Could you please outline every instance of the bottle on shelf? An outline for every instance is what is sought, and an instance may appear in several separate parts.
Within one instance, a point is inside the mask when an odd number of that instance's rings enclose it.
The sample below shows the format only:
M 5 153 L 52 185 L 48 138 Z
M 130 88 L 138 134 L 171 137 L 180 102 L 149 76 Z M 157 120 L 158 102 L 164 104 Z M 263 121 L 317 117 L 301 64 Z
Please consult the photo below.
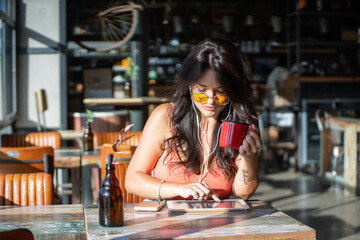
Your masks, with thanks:
M 124 88 L 125 92 L 125 96 L 126 98 L 130 98 L 132 97 L 131 90 L 131 81 L 130 79 L 126 79 Z
M 125 85 L 126 81 L 124 77 L 120 74 L 117 74 L 113 79 L 113 84 L 114 88 L 113 95 L 114 98 L 125 98 Z
M 149 84 L 151 85 L 155 85 L 157 82 L 158 75 L 156 70 L 155 67 L 150 67 L 148 73 Z
M 93 142 L 93 132 L 91 126 L 91 122 L 87 121 L 86 120 L 86 125 L 84 133 L 83 138 L 84 151 L 92 151 L 94 147 Z
M 106 174 L 102 182 L 101 187 L 99 191 L 99 225 L 106 227 L 121 227 L 124 222 L 123 199 L 122 191 L 119 185 L 119 182 L 115 174 L 115 167 L 113 163 L 113 154 L 107 154 L 106 159 Z

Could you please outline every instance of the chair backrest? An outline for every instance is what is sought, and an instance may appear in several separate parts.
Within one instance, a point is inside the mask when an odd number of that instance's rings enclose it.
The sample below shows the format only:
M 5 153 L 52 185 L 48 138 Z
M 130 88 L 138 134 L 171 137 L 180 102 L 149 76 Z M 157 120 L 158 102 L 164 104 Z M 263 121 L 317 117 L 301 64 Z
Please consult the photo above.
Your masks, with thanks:
M 47 102 L 46 92 L 45 89 L 39 89 L 35 92 L 35 96 L 37 107 L 37 114 L 38 120 L 37 125 L 37 129 L 39 132 L 42 131 L 46 131 L 47 129 L 46 127 L 45 114 L 44 114 L 47 109 L 48 109 Z M 42 124 L 41 121 L 41 117 L 42 119 Z
M 28 146 L 25 139 L 27 134 L 2 134 L 1 137 L 1 147 L 21 147 Z
M 119 181 L 120 186 L 122 190 L 124 199 L 124 203 L 137 203 L 141 202 L 144 198 L 139 197 L 139 196 L 128 193 L 127 192 L 125 186 L 125 181 L 126 171 L 130 162 L 129 159 L 132 157 L 131 146 L 122 145 L 119 150 L 123 153 L 116 153 L 115 157 L 114 159 L 117 164 L 115 166 L 115 174 Z M 110 153 L 114 155 L 114 152 L 111 144 L 103 144 L 101 150 L 101 172 L 102 180 L 105 176 L 106 170 L 105 171 L 106 161 L 106 156 L 109 152 Z M 128 158 L 128 160 L 122 160 L 120 159 L 125 159 L 123 158 Z
M 0 147 L 0 174 L 17 173 L 27 173 L 40 172 L 44 171 L 53 175 L 54 169 L 54 151 L 52 147 L 46 146 L 41 147 Z
M 28 173 L 10 174 L 0 175 L 0 205 L 14 205 L 23 206 L 46 205 L 52 205 L 54 201 L 54 192 L 53 179 L 51 175 L 47 173 L 41 172 L 36 173 Z
M 5 134 L 1 135 L 1 146 L 4 147 L 16 147 L 37 146 L 51 146 L 52 148 L 57 149 L 61 148 L 61 134 L 58 132 L 54 131 L 51 131 L 47 132 L 34 132 L 26 134 Z
M 119 132 L 97 132 L 95 133 L 94 134 L 94 147 L 99 147 L 103 145 L 104 144 L 113 144 L 119 137 Z M 133 137 L 122 143 L 122 145 L 134 146 L 138 146 L 142 132 L 143 131 L 139 131 L 135 132 L 130 132 L 124 133 L 124 138 L 125 138 L 129 136 L 134 135 Z
M 29 240 L 33 240 L 34 238 L 34 236 L 30 230 L 23 228 L 17 228 L 19 229 L 15 229 L 6 231 L 0 231 L 0 239 L 16 239 Z

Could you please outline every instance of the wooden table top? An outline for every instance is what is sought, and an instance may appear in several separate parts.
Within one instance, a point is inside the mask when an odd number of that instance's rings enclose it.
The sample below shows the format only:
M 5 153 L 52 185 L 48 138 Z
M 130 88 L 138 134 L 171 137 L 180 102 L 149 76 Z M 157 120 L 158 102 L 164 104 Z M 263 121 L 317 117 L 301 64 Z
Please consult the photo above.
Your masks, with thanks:
M 328 118 L 326 122 L 327 122 L 328 127 L 335 130 L 343 130 L 347 127 L 355 124 L 357 125 L 356 130 L 358 132 L 360 132 L 360 119 L 356 118 L 346 117 L 330 117 L 332 118 Z
M 36 239 L 86 239 L 84 221 L 83 206 L 79 204 L 74 204 L 72 205 L 57 205 L 35 206 L 26 206 L 22 207 L 16 206 L 0 206 L 0 231 L 10 230 L 18 228 L 25 228 L 30 230 Z
M 55 151 L 54 158 L 54 167 L 57 168 L 72 168 L 79 167 L 81 164 L 81 152 L 77 153 L 73 152 L 69 152 L 67 153 L 63 152 L 59 153 L 60 152 Z
M 55 168 L 66 168 L 77 167 L 81 165 L 81 158 L 87 158 L 85 159 L 94 158 L 99 158 L 101 153 L 101 149 L 97 149 L 93 151 L 84 151 L 83 152 L 81 148 L 63 148 L 59 149 L 55 149 L 54 152 L 54 162 Z
M 113 228 L 106 228 L 99 225 L 98 220 L 98 207 L 95 205 L 85 207 L 85 219 L 87 239 L 115 238 L 124 239 L 147 239 L 151 238 L 162 239 L 262 239 L 316 239 L 316 231 L 285 214 L 260 201 L 248 201 L 251 210 L 246 211 L 226 213 L 192 213 L 180 214 L 168 213 L 165 208 L 162 212 L 135 212 L 133 209 L 136 204 L 125 204 L 125 222 L 123 227 Z

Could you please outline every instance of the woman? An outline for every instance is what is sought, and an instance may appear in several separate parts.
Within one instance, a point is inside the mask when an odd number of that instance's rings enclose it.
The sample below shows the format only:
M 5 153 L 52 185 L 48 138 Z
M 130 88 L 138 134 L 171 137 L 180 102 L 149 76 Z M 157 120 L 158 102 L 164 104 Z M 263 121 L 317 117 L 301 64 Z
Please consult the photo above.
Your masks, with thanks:
M 261 142 L 257 127 L 258 123 L 257 117 L 253 104 L 253 96 L 245 75 L 241 55 L 234 45 L 227 41 L 220 39 L 209 39 L 201 42 L 187 56 L 179 73 L 176 84 L 176 90 L 171 103 L 160 105 L 153 111 L 144 128 L 140 143 L 129 165 L 126 176 L 126 188 L 128 192 L 150 199 L 212 199 L 216 200 L 229 198 L 232 194 L 245 200 L 252 196 L 258 185 L 258 152 L 261 146 Z M 218 147 L 220 126 L 223 119 L 250 123 L 256 132 L 249 132 L 238 150 Z

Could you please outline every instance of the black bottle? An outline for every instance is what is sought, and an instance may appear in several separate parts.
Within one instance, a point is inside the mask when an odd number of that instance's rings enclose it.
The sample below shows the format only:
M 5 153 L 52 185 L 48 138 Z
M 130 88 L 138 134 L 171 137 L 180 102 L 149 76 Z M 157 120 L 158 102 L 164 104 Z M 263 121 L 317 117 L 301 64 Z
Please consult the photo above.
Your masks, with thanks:
M 122 226 L 124 222 L 123 201 L 123 197 L 121 188 L 119 186 L 119 182 L 115 174 L 115 167 L 113 164 L 113 158 L 112 154 L 107 154 L 106 165 L 106 174 L 102 182 L 101 187 L 99 193 L 99 225 L 106 227 L 118 227 Z
M 94 147 L 93 142 L 93 134 L 91 126 L 91 123 L 87 121 L 83 137 L 84 151 L 93 151 Z

